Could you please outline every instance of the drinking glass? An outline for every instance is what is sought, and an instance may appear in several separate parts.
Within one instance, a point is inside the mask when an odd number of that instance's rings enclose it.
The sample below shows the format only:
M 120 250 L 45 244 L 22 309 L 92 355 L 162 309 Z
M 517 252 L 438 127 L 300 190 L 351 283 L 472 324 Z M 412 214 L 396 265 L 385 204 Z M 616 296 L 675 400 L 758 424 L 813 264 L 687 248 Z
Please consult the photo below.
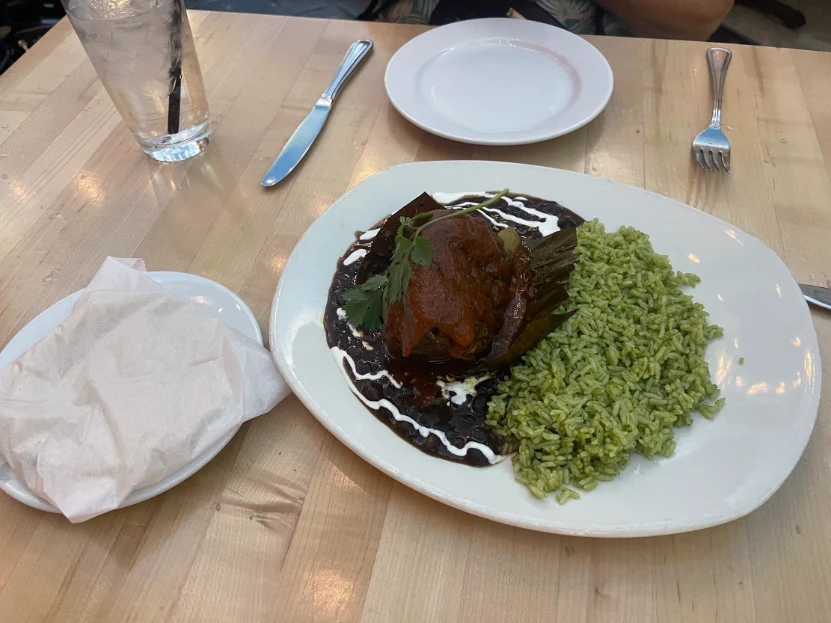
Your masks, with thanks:
M 210 141 L 209 113 L 199 64 L 183 0 L 61 0 L 69 18 L 103 84 L 117 109 L 145 152 L 157 161 L 170 162 L 180 161 L 198 155 Z

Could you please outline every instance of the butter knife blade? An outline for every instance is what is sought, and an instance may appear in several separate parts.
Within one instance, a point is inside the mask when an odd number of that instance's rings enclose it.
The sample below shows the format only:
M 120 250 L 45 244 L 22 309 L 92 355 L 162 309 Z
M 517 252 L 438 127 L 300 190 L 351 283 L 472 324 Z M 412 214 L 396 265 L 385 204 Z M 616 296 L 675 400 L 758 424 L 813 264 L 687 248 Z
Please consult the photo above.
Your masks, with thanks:
M 805 298 L 808 302 L 820 307 L 831 310 L 831 289 L 817 286 L 814 286 L 799 284 Z
M 264 187 L 273 186 L 285 178 L 293 170 L 306 154 L 323 127 L 336 98 L 342 87 L 374 46 L 371 40 L 359 40 L 352 44 L 343 59 L 330 85 L 319 99 L 312 110 L 292 135 L 274 162 L 261 182 Z
M 265 187 L 273 186 L 284 179 L 300 162 L 311 146 L 325 123 L 331 108 L 331 100 L 327 102 L 321 97 L 310 113 L 297 128 L 266 174 L 261 183 Z

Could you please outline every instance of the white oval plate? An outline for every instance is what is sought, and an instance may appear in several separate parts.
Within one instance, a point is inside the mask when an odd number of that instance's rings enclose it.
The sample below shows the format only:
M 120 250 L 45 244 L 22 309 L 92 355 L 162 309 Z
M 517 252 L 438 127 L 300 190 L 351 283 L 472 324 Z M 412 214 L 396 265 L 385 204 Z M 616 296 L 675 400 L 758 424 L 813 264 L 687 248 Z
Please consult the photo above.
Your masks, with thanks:
M 464 511 L 512 525 L 565 534 L 613 537 L 670 534 L 717 525 L 744 516 L 765 502 L 785 480 L 804 451 L 817 415 L 821 378 L 819 347 L 808 307 L 787 267 L 765 244 L 724 221 L 664 197 L 601 179 L 571 172 L 517 164 L 466 161 L 410 163 L 378 173 L 340 198 L 312 224 L 287 261 L 275 295 L 270 320 L 270 344 L 281 373 L 301 400 L 331 433 L 372 465 L 415 490 Z M 557 201 L 588 219 L 599 218 L 611 232 L 626 224 L 650 234 L 655 250 L 670 257 L 675 269 L 697 273 L 703 280 L 692 292 L 711 314 L 711 321 L 724 327 L 724 338 L 711 343 L 706 353 L 712 375 L 728 402 L 712 422 L 696 415 L 692 427 L 676 429 L 677 449 L 672 457 L 652 461 L 636 456 L 620 477 L 560 507 L 552 497 L 540 501 L 514 480 L 510 460 L 488 468 L 475 468 L 430 457 L 402 440 L 353 396 L 328 348 L 321 320 L 337 259 L 354 239 L 355 230 L 365 230 L 424 191 L 482 191 L 498 187 Z
M 512 145 L 539 142 L 572 132 L 594 119 L 607 105 L 613 89 L 613 74 L 607 61 L 593 45 L 569 32 L 540 22 L 497 18 L 462 21 L 428 31 L 407 43 L 393 57 L 386 68 L 385 83 L 388 96 L 395 108 L 412 123 L 431 133 L 461 142 L 486 145 Z
M 204 277 L 180 272 L 157 271 L 147 273 L 149 277 L 174 294 L 191 300 L 200 306 L 204 312 L 259 343 L 263 343 L 262 333 L 252 311 L 239 296 L 224 286 Z M 0 354 L 0 371 L 6 367 L 36 343 L 43 339 L 70 315 L 74 304 L 83 291 L 79 290 L 56 303 L 42 312 L 13 337 Z M 132 492 L 119 508 L 130 506 L 154 497 L 174 487 L 201 469 L 223 449 L 238 431 L 238 426 L 188 464 L 159 482 Z M 34 494 L 17 476 L 8 464 L 0 460 L 0 489 L 15 499 L 38 510 L 56 513 L 60 512 L 53 505 Z

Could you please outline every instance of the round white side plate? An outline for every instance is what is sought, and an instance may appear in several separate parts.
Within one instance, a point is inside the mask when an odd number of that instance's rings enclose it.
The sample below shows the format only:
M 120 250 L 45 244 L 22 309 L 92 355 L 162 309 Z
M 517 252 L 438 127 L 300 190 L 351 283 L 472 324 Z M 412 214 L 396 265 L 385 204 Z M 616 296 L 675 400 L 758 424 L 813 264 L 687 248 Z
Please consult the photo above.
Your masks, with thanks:
M 428 31 L 405 44 L 390 60 L 385 75 L 385 87 L 393 106 L 408 120 L 428 132 L 461 142 L 486 145 L 512 145 L 539 142 L 572 132 L 594 119 L 607 105 L 613 89 L 613 76 L 609 64 L 600 52 L 585 40 L 567 31 L 535 21 L 498 18 L 462 21 Z
M 174 294 L 195 302 L 206 313 L 246 336 L 263 344 L 262 333 L 252 311 L 239 296 L 224 286 L 200 276 L 178 272 L 157 271 L 147 273 L 149 277 Z M 0 370 L 4 369 L 33 345 L 46 337 L 49 333 L 69 316 L 75 302 L 83 292 L 77 291 L 46 309 L 25 326 L 6 346 L 0 353 Z M 133 505 L 163 493 L 180 483 L 203 467 L 221 451 L 237 432 L 238 428 L 225 435 L 215 444 L 188 464 L 156 484 L 136 490 L 126 498 L 121 508 Z M 8 465 L 0 459 L 0 489 L 15 499 L 31 507 L 48 512 L 59 512 L 53 505 L 34 494 L 17 476 Z
M 803 452 L 817 417 L 821 382 L 820 354 L 810 312 L 791 273 L 774 252 L 763 243 L 729 223 L 659 195 L 582 174 L 525 165 L 490 162 L 425 162 L 398 166 L 375 175 L 340 198 L 311 225 L 285 265 L 275 296 L 270 321 L 271 350 L 285 379 L 314 416 L 344 444 L 380 470 L 417 491 L 462 510 L 504 523 L 548 532 L 609 537 L 669 534 L 709 527 L 741 517 L 764 503 L 787 478 Z M 677 448 L 672 457 L 649 461 L 637 455 L 619 477 L 560 507 L 552 496 L 539 501 L 514 479 L 510 460 L 481 469 L 432 457 L 408 444 L 364 407 L 351 392 L 328 347 L 322 323 L 326 299 L 338 258 L 354 239 L 355 231 L 364 231 L 423 192 L 477 192 L 505 187 L 522 194 L 556 200 L 587 219 L 599 218 L 611 232 L 626 224 L 650 234 L 655 251 L 668 255 L 675 269 L 698 274 L 703 281 L 690 292 L 710 312 L 712 322 L 724 327 L 724 337 L 711 343 L 706 353 L 712 376 L 728 402 L 712 422 L 695 414 L 692 427 L 676 429 Z

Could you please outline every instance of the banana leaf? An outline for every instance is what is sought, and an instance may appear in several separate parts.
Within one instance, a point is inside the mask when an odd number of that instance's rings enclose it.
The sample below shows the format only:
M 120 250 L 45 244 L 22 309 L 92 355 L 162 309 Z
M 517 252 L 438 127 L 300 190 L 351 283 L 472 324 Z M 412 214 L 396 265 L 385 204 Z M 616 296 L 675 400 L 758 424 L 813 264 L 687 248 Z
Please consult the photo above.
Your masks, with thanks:
M 491 351 L 475 365 L 474 371 L 494 370 L 508 365 L 567 320 L 572 314 L 555 313 L 568 299 L 566 288 L 572 270 L 576 261 L 577 228 L 566 228 L 541 239 L 523 242 L 530 252 L 530 288 L 518 291 L 506 309 L 503 326 L 493 341 Z
M 566 287 L 576 260 L 577 227 L 567 227 L 546 237 L 521 241 L 530 258 L 524 283 L 516 292 L 505 311 L 503 325 L 493 340 L 488 354 L 474 362 L 431 360 L 430 365 L 437 372 L 446 368 L 455 375 L 495 370 L 511 363 L 569 318 L 571 313 L 555 313 L 568 299 Z M 412 217 L 418 214 L 446 208 L 425 192 L 389 217 L 381 227 L 359 269 L 357 283 L 361 283 L 370 277 L 383 271 L 388 267 L 395 249 L 395 238 L 401 217 Z M 583 220 L 575 214 L 578 223 Z

